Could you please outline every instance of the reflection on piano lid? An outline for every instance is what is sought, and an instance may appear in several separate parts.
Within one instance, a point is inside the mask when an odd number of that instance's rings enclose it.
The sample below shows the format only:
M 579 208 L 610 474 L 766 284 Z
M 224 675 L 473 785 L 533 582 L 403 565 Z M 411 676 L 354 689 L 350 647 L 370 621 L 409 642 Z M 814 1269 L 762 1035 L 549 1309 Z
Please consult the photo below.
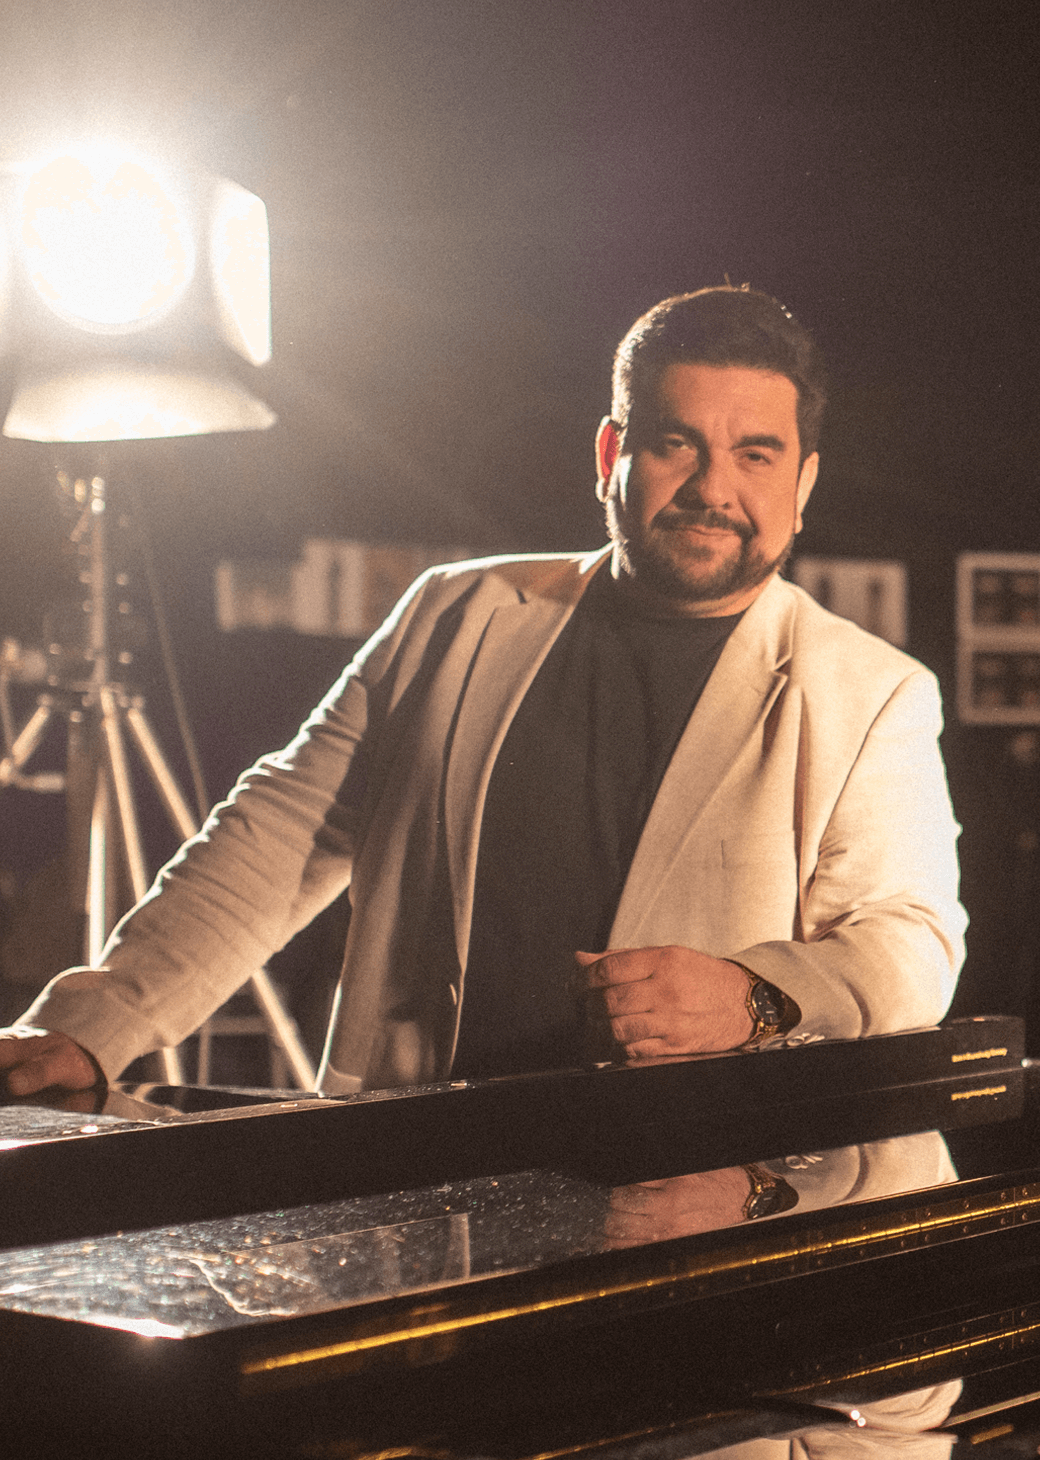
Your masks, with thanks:
M 276 1212 L 100 1237 L 90 1242 L 40 1244 L 9 1251 L 0 1274 L 0 1302 L 7 1308 L 117 1327 L 178 1337 L 238 1326 L 242 1318 L 297 1316 L 527 1272 L 616 1249 L 751 1225 L 743 1209 L 750 1188 L 746 1169 L 740 1166 L 616 1189 L 552 1171 L 530 1170 L 375 1197 L 357 1198 Z M 790 1185 L 799 1215 L 954 1182 L 956 1177 L 945 1140 L 935 1131 L 821 1152 L 798 1153 L 769 1164 L 769 1169 Z M 635 1283 L 641 1297 L 678 1282 L 702 1294 L 732 1287 L 736 1270 L 742 1285 L 752 1264 L 757 1282 L 858 1255 L 885 1253 L 912 1232 L 904 1221 L 880 1235 L 858 1223 L 780 1239 L 771 1234 L 775 1221 L 759 1224 L 752 1246 L 707 1251 Z M 357 1349 L 380 1363 L 402 1336 L 366 1337 Z M 581 1279 L 554 1292 L 557 1308 L 589 1298 Z M 259 1361 L 244 1373 L 274 1376 L 280 1360 Z M 935 1205 L 931 1232 L 938 1232 L 950 1214 Z M 426 1335 L 412 1329 L 406 1341 L 414 1352 Z M 958 1203 L 952 1221 L 963 1228 L 966 1216 Z M 297 1353 L 285 1367 L 305 1362 Z

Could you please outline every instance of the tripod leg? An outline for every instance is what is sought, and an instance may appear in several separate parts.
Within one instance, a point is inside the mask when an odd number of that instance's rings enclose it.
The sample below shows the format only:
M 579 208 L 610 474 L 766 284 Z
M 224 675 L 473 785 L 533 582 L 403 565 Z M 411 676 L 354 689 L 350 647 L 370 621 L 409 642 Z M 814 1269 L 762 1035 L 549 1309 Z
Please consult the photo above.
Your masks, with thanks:
M 16 780 L 20 770 L 30 758 L 41 740 L 53 716 L 55 703 L 47 696 L 42 696 L 29 720 L 11 743 L 8 754 L 0 761 L 0 788 Z
M 139 901 L 148 890 L 148 882 L 129 772 L 127 764 L 117 701 L 112 686 L 102 685 L 98 691 L 107 766 L 114 792 L 121 836 L 134 900 Z M 167 1047 L 159 1051 L 165 1078 L 172 1084 L 183 1084 L 183 1074 L 177 1049 Z
M 298 1087 L 303 1090 L 314 1090 L 318 1087 L 316 1073 L 300 1040 L 295 1023 L 282 1004 L 267 971 L 262 969 L 251 976 L 250 985 L 254 998 L 267 1025 L 271 1039 L 282 1052 Z
M 124 710 L 125 719 L 167 812 L 171 822 L 180 835 L 186 839 L 198 831 L 198 825 L 164 756 L 139 700 L 133 700 Z
M 212 1032 L 209 1020 L 198 1030 L 198 1049 L 196 1079 L 197 1083 L 202 1086 L 208 1085 L 210 1080 L 210 1062 L 212 1043 Z
M 92 844 L 98 772 L 98 763 L 93 751 L 84 712 L 78 708 L 69 712 L 66 753 L 65 792 L 66 831 L 68 866 L 69 912 L 80 924 L 81 959 L 91 964 L 91 930 L 88 908 L 89 889 L 92 885 L 91 866 Z
M 108 935 L 118 916 L 114 882 L 111 874 L 111 793 L 106 769 L 99 765 L 96 771 L 91 807 L 85 893 L 85 907 L 87 923 L 86 954 L 88 964 L 94 968 L 100 964 L 102 951 Z
M 138 902 L 148 890 L 148 878 L 142 849 L 131 780 L 127 764 L 115 694 L 110 686 L 101 686 L 98 692 L 106 756 L 114 793 L 133 899 Z
M 192 835 L 198 828 L 148 721 L 140 700 L 131 703 L 123 712 L 128 726 L 174 827 L 185 837 Z M 271 1041 L 282 1053 L 299 1088 L 310 1091 L 316 1088 L 316 1073 L 301 1042 L 295 1023 L 282 1004 L 274 985 L 265 970 L 260 970 L 250 980 L 252 995 L 267 1026 Z M 200 1083 L 205 1083 L 203 1075 L 203 1046 L 200 1044 Z M 205 1043 L 205 1061 L 208 1076 L 209 1038 Z

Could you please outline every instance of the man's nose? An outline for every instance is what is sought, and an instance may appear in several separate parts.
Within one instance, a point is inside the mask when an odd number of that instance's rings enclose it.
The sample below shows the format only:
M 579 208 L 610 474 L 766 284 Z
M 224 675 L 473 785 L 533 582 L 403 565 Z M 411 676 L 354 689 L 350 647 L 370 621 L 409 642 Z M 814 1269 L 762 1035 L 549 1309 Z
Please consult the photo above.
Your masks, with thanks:
M 722 508 L 732 505 L 733 495 L 731 485 L 723 465 L 712 460 L 697 467 L 683 483 L 676 494 L 676 500 L 683 506 L 701 506 L 713 508 Z

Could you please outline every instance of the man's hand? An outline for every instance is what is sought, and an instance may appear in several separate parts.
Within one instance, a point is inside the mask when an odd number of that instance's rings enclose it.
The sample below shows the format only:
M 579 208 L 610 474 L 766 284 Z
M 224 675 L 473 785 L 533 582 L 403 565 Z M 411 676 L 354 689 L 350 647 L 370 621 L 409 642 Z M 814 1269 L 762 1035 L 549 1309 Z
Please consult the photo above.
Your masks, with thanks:
M 614 1037 L 630 1061 L 670 1055 L 727 1051 L 741 1047 L 753 1034 L 754 1024 L 746 1006 L 749 979 L 740 965 L 680 946 L 610 950 L 604 954 L 577 952 L 575 958 L 585 973 L 591 997 L 601 1001 Z
M 750 1191 L 748 1173 L 742 1166 L 614 1188 L 610 1196 L 610 1206 L 604 1228 L 607 1247 L 619 1248 L 720 1229 L 746 1221 L 744 1208 Z
M 91 1089 L 98 1083 L 98 1073 L 90 1058 L 78 1044 L 66 1035 L 25 1026 L 15 1026 L 0 1030 L 0 1076 L 9 1095 L 15 1097 L 28 1096 L 51 1087 L 80 1091 Z

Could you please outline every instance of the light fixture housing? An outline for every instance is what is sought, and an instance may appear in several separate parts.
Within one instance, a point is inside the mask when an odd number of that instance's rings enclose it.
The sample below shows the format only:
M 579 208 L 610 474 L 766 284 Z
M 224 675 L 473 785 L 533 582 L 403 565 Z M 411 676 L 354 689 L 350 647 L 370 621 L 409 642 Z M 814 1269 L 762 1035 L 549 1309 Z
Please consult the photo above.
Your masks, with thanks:
M 93 442 L 266 429 L 276 416 L 230 369 L 229 350 L 255 368 L 271 358 L 270 251 L 266 210 L 261 198 L 235 183 L 197 170 L 174 175 L 144 157 L 109 145 L 94 144 L 6 170 L 0 178 L 0 353 L 16 357 L 16 381 L 3 433 L 8 436 L 47 442 Z

